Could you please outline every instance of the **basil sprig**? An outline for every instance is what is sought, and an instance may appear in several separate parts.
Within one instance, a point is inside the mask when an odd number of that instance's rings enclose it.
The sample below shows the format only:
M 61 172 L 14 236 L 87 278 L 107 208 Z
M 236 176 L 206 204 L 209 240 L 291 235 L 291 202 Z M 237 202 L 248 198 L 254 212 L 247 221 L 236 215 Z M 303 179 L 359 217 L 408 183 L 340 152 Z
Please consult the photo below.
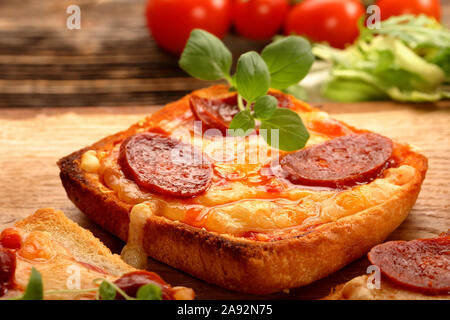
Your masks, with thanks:
M 196 29 L 192 32 L 180 59 L 179 64 L 181 68 L 193 77 L 203 80 L 226 80 L 233 91 L 237 91 L 239 112 L 232 120 L 228 131 L 231 135 L 246 136 L 255 130 L 257 119 L 261 124 L 262 135 L 268 144 L 285 151 L 294 151 L 304 147 L 309 138 L 309 134 L 298 114 L 290 109 L 282 109 L 277 107 L 277 101 L 274 97 L 267 95 L 270 87 L 285 91 L 289 90 L 305 77 L 310 69 L 314 60 L 310 44 L 306 39 L 296 36 L 291 36 L 280 39 L 266 46 L 260 55 L 253 51 L 241 55 L 237 63 L 235 75 L 231 75 L 232 55 L 222 42 L 215 36 L 201 29 Z M 278 133 L 278 139 L 273 138 L 273 133 Z

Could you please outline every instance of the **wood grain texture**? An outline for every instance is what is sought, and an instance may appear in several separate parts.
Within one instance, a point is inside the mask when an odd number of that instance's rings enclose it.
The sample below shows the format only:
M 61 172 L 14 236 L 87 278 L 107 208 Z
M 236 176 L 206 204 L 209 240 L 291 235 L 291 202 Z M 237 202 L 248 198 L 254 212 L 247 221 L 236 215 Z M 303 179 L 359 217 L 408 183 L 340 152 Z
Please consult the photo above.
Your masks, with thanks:
M 59 179 L 56 161 L 63 156 L 92 143 L 103 137 L 124 129 L 159 107 L 84 107 L 86 108 L 0 109 L 0 214 L 0 229 L 10 225 L 42 207 L 52 207 L 63 210 L 68 216 L 83 226 L 90 229 L 115 252 L 119 252 L 123 243 L 97 227 L 80 213 L 67 198 Z M 406 221 L 391 235 L 389 239 L 411 239 L 434 236 L 450 227 L 450 102 L 444 102 L 433 105 L 406 105 L 386 102 L 382 103 L 347 104 L 323 104 L 318 106 L 338 118 L 358 127 L 366 128 L 409 143 L 421 149 L 428 158 L 430 168 L 417 203 Z M 254 296 L 231 292 L 203 282 L 155 261 L 151 261 L 150 268 L 159 273 L 170 283 L 194 287 L 200 299 L 214 299 L 281 298 L 285 299 L 318 298 L 326 295 L 332 286 L 346 281 L 365 272 L 368 263 L 366 259 L 361 259 L 329 277 L 306 287 L 291 290 L 290 294 L 282 293 L 266 296 Z
M 0 0 L 0 107 L 35 107 L 112 106 L 160 105 L 179 98 L 190 91 L 206 86 L 203 82 L 192 79 L 178 67 L 177 58 L 161 51 L 150 36 L 146 25 L 145 12 L 146 0 L 39 0 L 22 0 L 18 7 L 16 0 Z M 268 41 L 252 41 L 230 34 L 225 41 L 236 57 L 243 52 L 251 50 L 261 50 Z M 79 5 L 81 12 L 81 30 L 68 30 L 66 26 L 67 13 L 66 8 L 73 4 Z
M 144 14 L 146 0 L 20 0 L 20 5 L 14 0 L 0 0 L 0 107 L 61 107 L 161 105 L 174 100 L 193 90 L 206 86 L 202 82 L 193 80 L 178 67 L 177 58 L 166 54 L 160 50 L 149 35 Z M 261 50 L 268 41 L 251 41 L 230 33 L 225 40 L 226 45 L 230 48 L 236 58 L 243 52 L 251 50 Z M 81 30 L 68 30 L 65 23 L 68 16 L 65 9 L 71 4 L 78 4 L 81 10 Z M 442 0 L 443 23 L 450 27 L 450 0 Z

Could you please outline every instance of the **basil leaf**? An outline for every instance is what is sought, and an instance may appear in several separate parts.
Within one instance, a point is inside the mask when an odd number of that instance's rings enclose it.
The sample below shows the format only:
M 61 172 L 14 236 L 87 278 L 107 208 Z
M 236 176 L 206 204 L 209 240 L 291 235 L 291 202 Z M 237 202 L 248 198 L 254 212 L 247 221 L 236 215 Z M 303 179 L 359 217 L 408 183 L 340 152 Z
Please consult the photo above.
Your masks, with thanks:
M 232 63 L 232 55 L 220 39 L 210 33 L 200 29 L 194 29 L 191 34 L 179 61 L 179 66 L 190 75 L 198 79 L 210 81 L 224 79 L 230 79 L 230 70 Z
M 269 69 L 271 76 L 271 87 L 278 89 L 285 89 L 292 85 L 297 83 L 305 77 L 309 71 L 314 61 L 314 56 L 309 41 L 299 36 L 288 36 L 272 43 L 265 47 L 261 54 Z
M 43 292 L 43 286 L 41 274 L 33 267 L 31 269 L 31 274 L 24 294 L 16 300 L 43 300 L 44 293 Z
M 257 99 L 254 105 L 254 116 L 259 119 L 269 119 L 277 108 L 278 100 L 274 97 L 269 95 L 265 95 Z
M 152 284 L 147 284 L 141 287 L 140 287 L 136 294 L 137 300 L 162 300 L 162 291 L 160 287 L 156 285 Z
M 268 68 L 264 61 L 258 53 L 252 51 L 242 55 L 238 60 L 235 80 L 238 92 L 246 101 L 250 103 L 255 101 L 257 98 L 266 94 L 270 85 L 270 76 Z
M 107 281 L 103 281 L 100 286 L 99 289 L 99 293 L 102 300 L 115 300 L 116 294 L 116 290 L 112 284 Z
M 237 114 L 234 117 L 231 122 L 228 131 L 227 129 L 227 133 L 235 136 L 239 136 L 243 137 L 246 136 L 252 132 L 255 127 L 255 121 L 251 114 L 249 110 L 245 110 L 241 111 Z
M 309 138 L 309 134 L 302 121 L 299 115 L 290 109 L 285 109 L 277 108 L 269 119 L 265 119 L 261 120 L 260 132 L 262 132 L 264 138 L 268 144 L 275 148 L 286 151 L 293 151 L 298 150 L 304 147 Z M 272 136 L 273 132 L 270 130 L 278 130 L 278 139 L 273 139 L 276 141 L 272 141 Z M 265 135 L 261 130 L 267 130 Z

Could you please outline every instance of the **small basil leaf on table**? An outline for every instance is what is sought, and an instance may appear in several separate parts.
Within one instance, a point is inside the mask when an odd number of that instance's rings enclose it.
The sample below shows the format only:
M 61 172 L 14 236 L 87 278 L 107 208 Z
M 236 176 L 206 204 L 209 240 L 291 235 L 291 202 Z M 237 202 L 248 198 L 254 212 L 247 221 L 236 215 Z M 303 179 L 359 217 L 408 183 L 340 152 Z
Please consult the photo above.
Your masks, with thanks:
M 99 293 L 102 300 L 114 300 L 116 296 L 116 290 L 113 285 L 112 285 L 107 281 L 103 281 L 100 286 L 99 289 Z
M 232 55 L 231 53 L 222 42 L 222 41 L 212 34 L 200 29 L 196 29 L 191 32 L 190 37 L 179 61 L 180 67 L 190 75 L 199 79 L 211 81 L 223 79 L 230 79 L 230 70 L 232 63 Z
M 138 289 L 136 297 L 137 297 L 137 300 L 162 300 L 162 293 L 161 288 L 156 285 L 152 284 L 147 284 Z
M 267 143 L 275 148 L 286 151 L 294 151 L 303 148 L 306 144 L 309 138 L 309 134 L 298 114 L 289 109 L 285 109 L 277 108 L 269 119 L 262 119 L 260 130 L 266 130 L 266 134 L 262 134 Z M 278 139 L 273 139 L 276 141 L 272 141 L 272 130 L 278 130 Z
M 255 121 L 251 114 L 251 112 L 247 109 L 246 109 L 242 111 L 235 115 L 230 124 L 229 129 L 227 132 L 232 135 L 244 137 L 251 133 L 255 127 Z
M 259 97 L 266 94 L 270 85 L 270 75 L 266 64 L 259 54 L 253 51 L 251 51 L 242 55 L 238 60 L 235 80 L 238 92 L 248 103 L 254 102 Z
M 266 119 L 270 118 L 276 109 L 277 107 L 278 102 L 276 98 L 272 96 L 268 95 L 264 95 L 266 96 L 259 97 L 256 101 L 254 105 L 254 116 L 258 119 Z
M 17 300 L 43 300 L 43 286 L 41 274 L 33 267 L 31 269 L 31 274 L 25 292 L 21 297 L 17 298 Z
M 314 61 L 314 56 L 309 41 L 299 36 L 289 36 L 276 41 L 265 47 L 261 54 L 269 69 L 271 77 L 271 87 L 278 89 L 285 89 L 292 85 L 297 83 L 303 79 L 308 73 Z

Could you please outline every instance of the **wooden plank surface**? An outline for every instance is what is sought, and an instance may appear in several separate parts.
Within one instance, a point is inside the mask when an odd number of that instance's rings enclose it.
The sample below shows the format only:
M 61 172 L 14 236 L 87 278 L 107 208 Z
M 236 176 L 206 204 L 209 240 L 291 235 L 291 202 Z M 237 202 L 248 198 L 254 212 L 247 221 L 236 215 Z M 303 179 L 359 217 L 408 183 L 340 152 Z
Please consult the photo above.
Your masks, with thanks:
M 201 82 L 193 80 L 177 67 L 177 59 L 161 51 L 149 35 L 144 14 L 146 0 L 19 0 L 0 0 L 0 107 L 57 107 L 161 105 L 178 98 L 190 91 L 205 86 Z M 236 59 L 240 53 L 250 50 L 261 50 L 267 41 L 257 42 L 248 40 L 230 33 L 225 40 L 226 45 L 231 49 Z M 68 30 L 65 23 L 68 16 L 65 9 L 71 4 L 78 4 L 81 10 L 81 30 Z M 450 26 L 450 0 L 442 0 L 442 21 L 446 26 Z
M 178 67 L 177 58 L 161 51 L 149 35 L 144 14 L 147 0 L 21 0 L 21 6 L 17 5 L 17 0 L 0 0 L 0 107 L 45 107 L 161 105 L 178 98 L 195 89 L 205 86 L 203 82 L 193 80 Z M 230 34 L 226 39 L 226 43 L 236 57 L 243 52 L 251 50 L 261 50 L 268 41 L 252 41 Z M 66 7 L 76 3 L 81 9 L 81 30 L 67 30 L 66 25 L 67 14 Z
M 115 252 L 119 252 L 123 243 L 100 229 L 81 214 L 67 198 L 59 180 L 56 160 L 105 136 L 123 129 L 157 109 L 156 107 L 86 107 L 84 108 L 62 108 L 26 109 L 5 108 L 0 110 L 0 229 L 9 225 L 42 207 L 52 207 L 63 210 L 68 216 L 85 227 L 89 228 Z M 405 105 L 387 102 L 383 103 L 346 104 L 324 104 L 318 107 L 331 113 L 336 117 L 356 126 L 369 129 L 409 143 L 423 150 L 424 154 L 428 156 L 430 168 L 417 203 L 406 221 L 391 235 L 389 239 L 410 239 L 433 236 L 450 228 L 450 102 L 444 102 L 434 105 Z M 203 282 L 155 261 L 151 261 L 151 269 L 159 273 L 172 284 L 191 286 L 196 290 L 199 299 L 211 299 L 284 298 L 288 299 L 307 298 L 318 298 L 327 294 L 332 286 L 345 281 L 364 272 L 368 262 L 363 258 L 331 276 L 306 287 L 291 290 L 290 294 L 284 293 L 258 297 L 228 291 Z

